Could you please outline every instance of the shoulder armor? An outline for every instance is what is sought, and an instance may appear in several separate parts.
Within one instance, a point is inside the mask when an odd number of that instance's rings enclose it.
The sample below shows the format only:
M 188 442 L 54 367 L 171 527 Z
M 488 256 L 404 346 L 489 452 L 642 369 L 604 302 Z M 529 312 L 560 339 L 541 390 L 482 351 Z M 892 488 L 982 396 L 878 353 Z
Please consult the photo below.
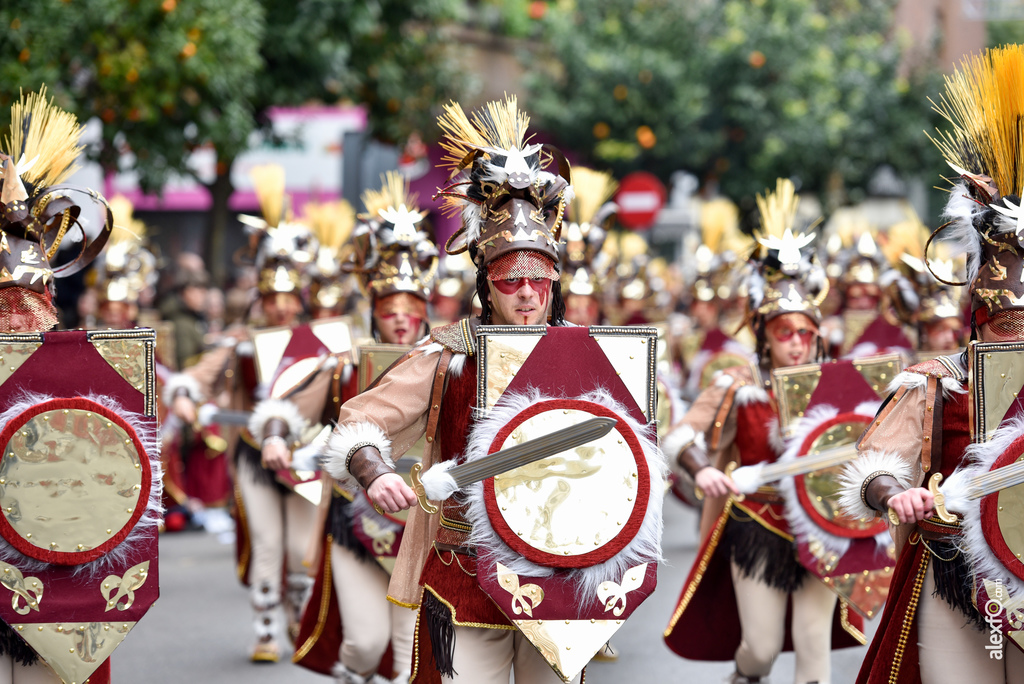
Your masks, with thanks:
M 469 355 L 475 355 L 475 336 L 468 318 L 431 330 L 430 339 L 434 342 L 455 353 Z
M 963 383 L 967 380 L 967 373 L 962 363 L 962 358 L 960 354 L 941 356 L 916 364 L 907 368 L 905 372 L 939 378 L 950 378 Z

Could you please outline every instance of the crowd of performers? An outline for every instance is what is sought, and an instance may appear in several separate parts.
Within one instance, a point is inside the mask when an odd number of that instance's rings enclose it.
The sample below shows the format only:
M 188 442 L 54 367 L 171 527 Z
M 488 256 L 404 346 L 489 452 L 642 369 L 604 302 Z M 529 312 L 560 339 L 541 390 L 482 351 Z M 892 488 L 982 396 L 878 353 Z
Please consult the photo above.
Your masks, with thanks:
M 806 211 L 791 180 L 770 179 L 745 232 L 736 206 L 722 197 L 700 202 L 699 229 L 675 264 L 650 253 L 643 236 L 617 228 L 612 175 L 569 164 L 556 147 L 530 143 L 527 117 L 511 97 L 468 115 L 453 102 L 439 119 L 451 181 L 432 199 L 461 217 L 461 228 L 440 246 L 428 221 L 434 203 L 410 193 L 407 180 L 394 171 L 362 195 L 359 213 L 342 201 L 292 207 L 278 166 L 252 170 L 262 215 L 240 217 L 250 237 L 233 288 L 213 289 L 201 260 L 189 254 L 163 265 L 126 199 L 60 190 L 67 160 L 17 137 L 3 150 L 0 309 L 7 332 L 35 334 L 58 325 L 53 281 L 86 267 L 86 293 L 62 317 L 98 331 L 155 327 L 161 454 L 164 530 L 216 524 L 215 512 L 229 510 L 235 521 L 238 577 L 249 588 L 253 620 L 251 661 L 272 664 L 291 652 L 293 662 L 345 684 L 452 681 L 482 683 L 583 681 L 591 658 L 614 660 L 613 633 L 654 587 L 661 550 L 663 494 L 700 510 L 699 549 L 663 635 L 669 649 L 685 659 L 735 662 L 731 682 L 765 682 L 780 652 L 795 651 L 795 684 L 830 682 L 832 650 L 866 644 L 864 620 L 879 620 L 858 682 L 1024 682 L 1024 538 L 1019 531 L 1024 435 L 1017 355 L 1024 351 L 1024 164 L 1024 97 L 1014 76 L 1024 70 L 1024 50 L 1012 45 L 966 61 L 939 101 L 951 127 L 935 138 L 952 171 L 943 227 L 932 232 L 908 207 L 901 221 L 878 226 L 852 212 L 825 218 Z M 78 670 L 60 667 L 4 613 L 0 682 L 68 681 Z M 3 572 L 47 573 L 59 554 L 23 558 L 18 515 L 9 507 L 0 525 Z M 544 452 L 538 438 L 557 427 L 572 433 L 593 416 L 615 418 L 613 431 L 587 446 Z M 86 222 L 81 195 L 99 207 L 100 237 L 83 243 L 67 265 L 55 266 L 67 226 Z M 0 584 L 28 600 L 41 597 L 4 578 Z M 94 683 L 110 676 L 107 664 L 88 670 Z

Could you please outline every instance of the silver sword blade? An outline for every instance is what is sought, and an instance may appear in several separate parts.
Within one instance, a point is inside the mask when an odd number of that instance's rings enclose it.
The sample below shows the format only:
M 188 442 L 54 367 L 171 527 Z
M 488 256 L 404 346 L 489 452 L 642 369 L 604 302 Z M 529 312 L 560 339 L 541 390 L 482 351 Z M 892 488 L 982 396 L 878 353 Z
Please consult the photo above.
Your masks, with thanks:
M 993 493 L 1024 483 L 1024 462 L 1017 461 L 974 477 L 970 481 L 966 488 L 966 495 L 968 499 L 978 499 Z
M 251 412 L 221 409 L 207 410 L 205 406 L 199 409 L 198 416 L 199 423 L 204 426 L 212 424 L 231 425 L 239 425 L 243 426 L 247 425 L 252 415 Z
M 582 445 L 600 438 L 609 433 L 618 424 L 616 419 L 604 417 L 595 417 L 526 442 L 499 451 L 480 459 L 450 468 L 447 472 L 461 489 L 465 486 Z

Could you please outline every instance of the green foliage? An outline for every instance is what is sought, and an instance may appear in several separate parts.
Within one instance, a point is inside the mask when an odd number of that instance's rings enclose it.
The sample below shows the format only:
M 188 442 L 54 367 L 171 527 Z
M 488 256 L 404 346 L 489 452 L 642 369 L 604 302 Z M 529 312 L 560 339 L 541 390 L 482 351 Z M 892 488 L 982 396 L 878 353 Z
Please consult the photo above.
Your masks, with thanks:
M 254 92 L 253 76 L 261 66 L 258 49 L 263 32 L 263 12 L 256 0 L 137 0 L 128 6 L 121 0 L 81 0 L 77 2 L 51 2 L 47 12 L 36 11 L 36 0 L 17 0 L 4 11 L 17 14 L 41 61 L 39 68 L 22 74 L 15 82 L 27 89 L 36 89 L 45 80 L 60 102 L 85 122 L 96 116 L 103 122 L 99 160 L 107 170 L 116 168 L 122 150 L 132 150 L 141 186 L 148 190 L 159 190 L 172 172 L 187 173 L 186 163 L 189 153 L 199 145 L 212 144 L 223 158 L 232 158 L 245 148 L 254 124 L 250 100 Z M 49 36 L 49 27 L 54 21 L 74 26 L 57 44 L 41 50 L 34 37 Z M 0 119 L 10 115 L 4 106 Z M 6 99 L 18 93 L 7 91 Z
M 461 95 L 462 81 L 443 27 L 461 14 L 462 0 L 130 0 L 6 0 L 0 8 L 0 52 L 8 57 L 0 63 L 4 89 L 0 96 L 0 126 L 6 125 L 10 102 L 18 96 L 18 87 L 33 91 L 46 82 L 60 105 L 75 112 L 83 122 L 98 116 L 104 125 L 98 159 L 109 170 L 120 164 L 138 172 L 143 189 L 160 190 L 172 172 L 191 173 L 186 165 L 189 154 L 199 146 L 212 145 L 220 162 L 218 173 L 224 175 L 235 157 L 249 146 L 252 132 L 267 123 L 265 113 L 268 107 L 347 101 L 367 105 L 372 133 L 385 140 L 401 140 L 414 130 L 433 133 L 437 103 Z M 135 158 L 120 156 L 129 149 Z
M 987 45 L 990 47 L 997 47 L 1009 44 L 1017 44 L 1024 43 L 1024 21 L 1018 20 L 1004 20 L 1002 21 L 992 21 L 987 23 Z
M 665 177 L 676 169 L 692 169 L 733 197 L 749 197 L 772 184 L 776 177 L 797 177 L 806 188 L 834 199 L 837 189 L 860 193 L 879 164 L 887 163 L 907 175 L 938 168 L 938 156 L 922 131 L 933 127 L 928 96 L 939 92 L 937 75 L 899 76 L 900 47 L 891 40 L 893 0 L 717 0 L 692 6 L 655 0 L 580 0 L 561 3 L 542 23 L 560 72 L 549 67 L 533 79 L 534 107 L 540 123 L 571 148 L 587 152 L 591 162 L 621 174 L 641 167 Z M 646 125 L 652 129 L 657 141 L 645 151 L 638 128 Z M 608 134 L 602 140 L 597 123 L 605 123 Z
M 371 133 L 389 142 L 404 140 L 411 132 L 434 133 L 437 103 L 462 95 L 463 79 L 454 58 L 456 46 L 446 39 L 450 24 L 462 16 L 462 0 L 299 0 L 260 0 L 267 11 L 268 34 L 261 51 L 268 68 L 257 76 L 257 109 L 276 104 L 299 104 L 310 101 L 333 102 L 345 99 L 368 107 Z

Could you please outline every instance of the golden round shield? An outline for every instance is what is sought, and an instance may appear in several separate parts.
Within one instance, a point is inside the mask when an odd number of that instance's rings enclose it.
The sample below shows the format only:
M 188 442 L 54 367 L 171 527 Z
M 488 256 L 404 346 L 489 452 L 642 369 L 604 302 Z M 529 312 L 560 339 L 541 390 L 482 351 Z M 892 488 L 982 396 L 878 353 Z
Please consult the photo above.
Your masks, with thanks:
M 510 546 L 532 560 L 548 565 L 588 565 L 604 561 L 630 541 L 646 510 L 649 493 L 649 475 L 639 441 L 621 418 L 616 428 L 600 439 L 514 469 L 494 477 L 484 484 L 489 516 L 496 532 Z M 599 405 L 584 401 L 554 400 L 535 405 L 525 419 L 513 421 L 511 431 L 491 450 L 506 449 L 597 416 L 617 417 Z
M 38 404 L 10 421 L 0 436 L 3 451 L 0 466 L 0 533 L 22 553 L 51 563 L 76 564 L 97 558 L 124 539 L 144 511 L 150 493 L 151 473 L 148 460 L 135 432 L 123 419 L 97 403 L 84 399 L 61 399 Z
M 839 477 L 846 464 L 840 464 L 795 477 L 795 483 L 799 502 L 814 522 L 828 532 L 844 537 L 853 538 L 871 537 L 886 528 L 884 520 L 861 520 L 850 516 L 843 512 L 839 505 L 840 484 Z M 840 415 L 817 427 L 805 440 L 801 450 L 801 455 L 812 456 L 831 449 L 855 443 L 871 420 L 870 416 L 849 413 Z

